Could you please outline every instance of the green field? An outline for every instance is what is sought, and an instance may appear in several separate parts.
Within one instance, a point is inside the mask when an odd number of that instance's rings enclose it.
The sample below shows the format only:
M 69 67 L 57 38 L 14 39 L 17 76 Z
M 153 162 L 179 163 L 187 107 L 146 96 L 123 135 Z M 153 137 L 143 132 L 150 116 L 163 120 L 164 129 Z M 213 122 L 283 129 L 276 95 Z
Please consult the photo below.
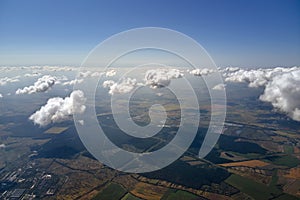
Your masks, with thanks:
M 290 154 L 294 153 L 294 149 L 293 146 L 289 145 L 284 145 L 284 151 L 286 154 Z
M 291 155 L 286 155 L 284 156 L 279 157 L 275 157 L 268 159 L 271 161 L 276 165 L 278 165 L 290 167 L 295 167 L 300 164 L 300 160 L 295 157 Z
M 104 200 L 102 199 L 108 200 L 112 200 L 119 199 L 126 194 L 127 191 L 120 185 L 115 183 L 110 183 L 109 185 L 100 192 L 94 197 L 93 196 L 93 200 Z
M 298 200 L 300 199 L 296 197 L 288 194 L 284 194 L 278 197 L 279 198 L 274 198 L 274 200 Z
M 139 198 L 134 196 L 130 193 L 128 193 L 121 199 L 124 200 L 142 200 Z
M 277 196 L 281 194 L 282 192 L 278 189 L 274 187 L 269 187 L 261 183 L 256 182 L 247 178 L 234 174 L 224 181 L 231 185 L 237 188 L 244 193 L 245 193 L 254 198 L 259 200 L 262 199 L 268 199 L 274 197 L 272 196 Z
M 162 200 L 183 200 L 181 199 L 188 200 L 194 200 L 198 199 L 198 196 L 195 195 L 191 193 L 185 191 L 179 190 L 170 189 L 163 197 Z

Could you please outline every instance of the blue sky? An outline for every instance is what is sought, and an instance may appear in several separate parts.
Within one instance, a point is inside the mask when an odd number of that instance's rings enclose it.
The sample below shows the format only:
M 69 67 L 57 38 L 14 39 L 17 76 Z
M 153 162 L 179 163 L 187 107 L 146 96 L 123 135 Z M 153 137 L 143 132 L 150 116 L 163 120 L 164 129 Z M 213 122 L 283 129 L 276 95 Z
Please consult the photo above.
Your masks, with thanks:
M 22 1 L 12 0 L 0 0 L 0 65 L 42 65 L 46 64 L 55 65 L 79 65 L 87 55 L 97 44 L 113 34 L 133 28 L 150 26 L 170 28 L 186 34 L 198 41 L 210 54 L 218 66 L 254 66 L 263 67 L 300 65 L 300 1 L 284 0 L 269 0 L 249 1 L 235 0 L 220 1 L 212 0 L 208 1 L 194 0 L 179 1 L 173 0 L 152 0 L 103 1 L 30 0 Z

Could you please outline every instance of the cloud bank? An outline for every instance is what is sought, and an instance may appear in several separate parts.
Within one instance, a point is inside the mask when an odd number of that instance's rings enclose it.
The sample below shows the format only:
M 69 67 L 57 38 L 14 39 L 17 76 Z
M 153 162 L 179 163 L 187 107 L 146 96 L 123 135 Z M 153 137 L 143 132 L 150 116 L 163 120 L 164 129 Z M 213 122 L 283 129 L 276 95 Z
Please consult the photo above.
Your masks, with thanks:
M 275 67 L 277 68 L 260 69 L 262 68 L 257 69 L 253 69 L 249 70 L 245 69 L 239 69 L 232 72 L 233 71 L 225 71 L 223 74 L 224 77 L 226 82 L 244 82 L 248 83 L 249 87 L 257 87 L 264 86 L 276 76 L 277 76 L 284 73 L 287 73 L 298 70 L 300 69 L 297 67 L 287 68 L 279 67 Z M 231 68 L 227 69 L 230 70 Z
M 76 90 L 71 93 L 69 97 L 63 98 L 60 97 L 50 98 L 44 106 L 43 106 L 37 111 L 28 118 L 33 121 L 35 125 L 36 124 L 43 126 L 49 125 L 51 123 L 55 123 L 65 121 L 71 119 L 72 115 L 75 113 L 82 113 L 85 111 L 86 107 L 85 105 L 86 99 L 83 92 L 79 90 Z

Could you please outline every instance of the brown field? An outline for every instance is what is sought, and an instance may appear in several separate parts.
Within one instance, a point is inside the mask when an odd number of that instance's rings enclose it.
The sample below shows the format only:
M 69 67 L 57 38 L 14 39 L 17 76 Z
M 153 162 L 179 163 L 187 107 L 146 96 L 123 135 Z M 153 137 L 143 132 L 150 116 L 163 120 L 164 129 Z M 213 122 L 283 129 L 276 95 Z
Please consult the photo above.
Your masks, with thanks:
M 224 154 L 229 152 L 221 152 L 221 153 L 220 157 L 223 158 L 234 161 L 238 161 L 245 160 L 245 158 L 241 156 L 236 155 L 232 153 L 228 153 L 232 156 L 232 157 L 225 155 L 227 154 Z
M 139 182 L 131 192 L 133 195 L 143 199 L 147 199 L 152 200 L 161 199 L 164 194 L 168 189 L 169 188 L 160 187 L 162 186 L 157 186 L 145 183 Z
M 294 152 L 295 154 L 299 154 L 300 152 L 300 148 L 296 147 L 294 147 Z
M 263 167 L 267 165 L 269 165 L 269 163 L 258 160 L 251 160 L 247 161 L 239 162 L 234 162 L 222 164 L 220 164 L 220 166 L 227 167 L 245 166 L 246 167 Z
M 50 128 L 43 133 L 50 134 L 59 134 L 63 132 L 69 128 L 67 127 L 52 127 Z
M 282 145 L 278 145 L 278 143 L 276 143 L 273 141 L 257 141 L 256 143 L 260 145 L 262 147 L 270 151 L 275 152 L 283 152 L 283 147 Z
M 284 175 L 284 177 L 292 179 L 300 179 L 300 168 L 291 168 L 288 172 L 288 174 Z

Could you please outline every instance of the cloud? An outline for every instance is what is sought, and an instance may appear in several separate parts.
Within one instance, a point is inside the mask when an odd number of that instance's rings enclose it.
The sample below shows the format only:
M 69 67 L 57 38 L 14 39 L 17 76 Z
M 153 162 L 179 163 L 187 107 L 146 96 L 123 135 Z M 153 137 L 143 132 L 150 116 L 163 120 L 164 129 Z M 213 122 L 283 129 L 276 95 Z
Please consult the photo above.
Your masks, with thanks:
M 272 68 L 264 69 L 258 68 L 260 69 L 254 69 L 248 70 L 244 69 L 240 69 L 233 72 L 225 73 L 222 75 L 225 77 L 225 81 L 228 82 L 244 82 L 248 83 L 249 87 L 256 87 L 265 86 L 274 77 L 283 73 L 291 72 L 299 69 L 298 67 L 286 68 L 280 67 L 276 67 L 278 68 Z
M 32 77 L 41 76 L 42 74 L 38 72 L 33 72 L 35 73 L 30 73 L 32 74 L 28 73 L 24 74 L 24 77 Z
M 189 71 L 189 73 L 195 75 L 195 76 L 199 76 L 208 75 L 216 71 L 213 69 L 203 68 L 201 69 L 196 69 Z
M 103 87 L 105 88 L 109 88 L 109 94 L 113 95 L 116 94 L 122 94 L 131 92 L 138 84 L 136 79 L 126 78 L 119 82 L 117 82 L 117 83 L 111 80 L 104 81 L 103 83 Z
M 84 120 L 78 120 L 78 123 L 83 126 L 84 124 Z
M 20 80 L 19 81 L 20 76 L 16 76 L 14 77 L 9 78 L 9 77 L 0 78 L 0 86 L 6 85 L 8 83 L 19 82 Z
M 249 69 L 251 70 L 244 69 L 224 70 L 223 76 L 225 77 L 225 81 L 230 82 L 243 82 L 248 83 L 248 87 L 264 87 L 264 92 L 259 98 L 261 101 L 270 102 L 274 108 L 281 112 L 286 113 L 288 116 L 297 121 L 300 121 L 300 67 L 289 67 L 291 68 L 275 67 L 277 68 L 255 69 Z
M 36 124 L 43 126 L 49 125 L 51 123 L 55 123 L 65 121 L 71 119 L 72 115 L 76 113 L 82 113 L 85 111 L 86 107 L 85 105 L 86 99 L 83 92 L 79 90 L 76 90 L 71 93 L 69 97 L 62 98 L 60 97 L 50 98 L 44 106 L 43 106 L 37 111 L 28 118 L 33 121 L 35 125 Z
M 64 85 L 71 85 L 69 86 L 73 85 L 78 84 L 83 82 L 83 79 L 75 79 L 73 80 L 64 82 L 64 83 L 61 84 Z
M 154 89 L 157 88 L 165 87 L 169 85 L 171 81 L 171 79 L 177 79 L 183 77 L 183 75 L 179 70 L 175 69 L 154 69 L 146 71 L 145 78 L 145 84 L 150 86 L 150 87 Z
M 3 98 L 3 96 L 0 92 L 0 98 Z
M 225 86 L 227 85 L 220 83 L 222 84 L 218 84 L 216 85 L 211 89 L 216 90 L 225 90 Z
M 40 92 L 44 92 L 48 90 L 50 88 L 55 84 L 56 78 L 52 76 L 48 75 L 45 75 L 37 80 L 34 84 L 34 85 L 29 86 L 22 89 L 18 89 L 16 92 L 16 94 L 30 94 Z
M 281 74 L 276 75 L 272 80 L 267 83 L 264 92 L 260 97 L 260 100 L 271 103 L 274 107 L 282 112 L 286 113 L 293 119 L 300 122 L 300 68 L 299 70 L 286 72 Z
M 101 77 L 104 73 L 103 72 L 99 72 L 85 71 L 86 72 L 81 72 L 79 73 L 79 77 L 83 78 L 90 77 Z
M 116 75 L 116 70 L 112 69 L 106 72 L 106 77 L 111 77 Z

